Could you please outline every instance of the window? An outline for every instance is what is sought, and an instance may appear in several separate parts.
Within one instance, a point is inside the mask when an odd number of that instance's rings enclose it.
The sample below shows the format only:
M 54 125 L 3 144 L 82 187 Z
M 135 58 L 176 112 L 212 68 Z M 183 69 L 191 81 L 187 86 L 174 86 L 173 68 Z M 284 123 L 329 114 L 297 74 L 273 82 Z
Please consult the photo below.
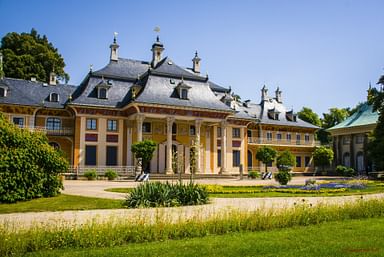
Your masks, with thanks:
M 279 115 L 280 114 L 276 113 L 274 115 L 274 120 L 279 120 Z
M 310 167 L 310 157 L 309 156 L 305 156 L 305 167 Z
M 117 154 L 118 156 L 117 146 L 107 146 L 106 149 L 106 165 L 109 166 L 116 166 L 117 164 Z
M 301 156 L 296 156 L 296 167 L 301 167 L 302 163 L 301 165 Z
M 107 120 L 107 131 L 117 131 L 117 120 Z
M 301 141 L 301 135 L 300 134 L 296 134 L 296 144 L 299 145 L 300 145 Z
M 267 140 L 270 141 L 272 140 L 272 132 L 268 131 L 267 134 Z
M 240 138 L 240 128 L 233 128 L 232 131 L 232 137 L 235 138 Z
M 13 119 L 13 123 L 21 128 L 24 127 L 24 118 L 18 117 L 14 117 Z
M 343 144 L 346 145 L 350 144 L 350 137 L 348 136 L 344 136 L 343 139 Z
M 281 141 L 282 139 L 282 134 L 281 133 L 277 133 L 276 136 L 277 141 Z
M 240 165 L 240 151 L 238 150 L 233 150 L 233 167 L 239 167 Z
M 347 152 L 343 154 L 343 165 L 347 167 L 350 167 L 351 165 L 350 158 L 351 160 L 349 152 Z
M 61 128 L 61 120 L 58 118 L 47 118 L 46 123 L 46 129 L 49 130 L 60 130 Z
M 190 135 L 192 136 L 196 134 L 196 127 L 193 125 L 191 125 L 190 128 Z
M 107 89 L 105 88 L 98 88 L 98 98 L 101 99 L 107 99 Z
M 151 133 L 151 123 L 149 122 L 143 122 L 142 127 L 142 132 L 145 133 Z
M 221 137 L 222 135 L 222 128 L 221 127 L 217 127 L 217 137 Z
M 247 137 L 251 138 L 252 136 L 252 130 L 247 130 Z
M 0 97 L 6 97 L 7 95 L 7 89 L 3 87 L 0 87 Z
M 177 127 L 176 123 L 173 123 L 172 128 L 172 134 L 176 135 L 177 133 Z
M 287 142 L 291 142 L 291 134 L 289 133 L 287 133 L 286 138 Z
M 309 134 L 305 134 L 305 143 L 309 143 L 310 139 L 310 138 Z
M 95 119 L 87 119 L 86 125 L 86 129 L 89 130 L 97 130 L 97 120 Z
M 86 145 L 85 154 L 85 165 L 96 165 L 97 161 L 96 162 L 97 156 L 97 148 L 96 146 Z
M 58 143 L 54 142 L 49 142 L 49 145 L 53 147 L 55 150 L 59 150 L 60 149 L 60 145 Z
M 219 150 L 221 149 L 217 150 L 217 166 L 220 167 L 221 167 L 221 150 Z
M 186 89 L 181 89 L 181 98 L 184 99 L 188 99 L 188 90 Z
M 357 135 L 356 138 L 356 144 L 362 144 L 364 141 L 364 135 Z
M 51 93 L 50 96 L 49 101 L 52 102 L 59 102 L 59 95 L 56 93 Z

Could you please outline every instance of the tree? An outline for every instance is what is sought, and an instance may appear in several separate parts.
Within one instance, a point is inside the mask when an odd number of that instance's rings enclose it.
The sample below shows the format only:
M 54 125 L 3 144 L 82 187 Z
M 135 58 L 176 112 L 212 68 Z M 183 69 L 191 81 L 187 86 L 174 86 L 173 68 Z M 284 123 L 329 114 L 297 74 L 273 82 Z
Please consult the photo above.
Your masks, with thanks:
M 150 171 L 149 163 L 151 160 L 153 156 L 153 154 L 156 148 L 156 144 L 154 141 L 150 140 L 143 140 L 143 141 L 132 144 L 131 149 L 132 153 L 134 154 L 136 159 L 141 159 L 145 171 L 148 172 Z
M 321 126 L 321 122 L 319 117 L 316 113 L 312 111 L 312 109 L 307 107 L 303 107 L 298 113 L 298 117 L 302 120 L 303 120 L 312 124 L 319 127 Z
M 322 146 L 318 147 L 317 147 L 313 153 L 314 164 L 317 166 L 321 166 L 322 168 L 322 172 L 326 171 L 325 170 L 325 166 L 330 164 L 332 161 L 334 157 L 334 154 L 332 149 Z
M 295 164 L 296 164 L 295 157 L 290 151 L 287 150 L 280 153 L 277 158 L 277 162 L 276 163 L 279 170 L 284 171 L 290 171 Z
M 4 61 L 4 65 L 3 69 L 5 76 L 10 77 L 24 79 L 28 80 L 32 77 L 36 77 L 36 80 L 48 82 L 50 74 L 53 70 L 55 72 L 59 80 L 67 81 L 69 80 L 69 76 L 64 70 L 65 65 L 63 57 L 59 54 L 58 49 L 54 47 L 52 43 L 50 43 L 45 35 L 40 36 L 35 29 L 32 29 L 30 33 L 23 33 L 19 34 L 15 32 L 8 33 L 1 39 L 1 47 L 0 49 L 3 55 Z
M 331 140 L 330 134 L 326 129 L 330 128 L 338 124 L 346 119 L 350 114 L 349 108 L 340 108 L 342 109 L 336 108 L 330 108 L 328 113 L 323 113 L 323 119 L 321 119 L 322 129 L 321 129 L 317 131 L 317 135 L 318 141 L 319 139 L 322 144 L 328 144 Z
M 62 182 L 59 178 L 59 174 L 68 170 L 68 163 L 63 154 L 49 145 L 47 137 L 43 133 L 32 132 L 19 128 L 12 124 L 0 113 L 0 202 L 5 202 L 10 203 L 42 197 L 48 197 L 55 196 L 60 193 L 60 189 L 62 189 Z
M 267 164 L 275 160 L 277 153 L 277 151 L 276 150 L 272 148 L 267 146 L 262 146 L 264 147 L 259 148 L 256 154 L 256 157 L 257 159 L 265 164 L 265 173 L 267 173 Z
M 379 112 L 379 116 L 377 124 L 373 132 L 372 141 L 368 145 L 368 151 L 370 159 L 373 161 L 376 170 L 384 170 L 384 160 L 383 156 L 384 150 L 384 91 L 380 89 L 380 91 L 374 88 L 369 91 L 369 103 L 373 105 L 373 110 Z M 384 85 L 384 76 L 382 76 L 379 81 L 378 84 Z

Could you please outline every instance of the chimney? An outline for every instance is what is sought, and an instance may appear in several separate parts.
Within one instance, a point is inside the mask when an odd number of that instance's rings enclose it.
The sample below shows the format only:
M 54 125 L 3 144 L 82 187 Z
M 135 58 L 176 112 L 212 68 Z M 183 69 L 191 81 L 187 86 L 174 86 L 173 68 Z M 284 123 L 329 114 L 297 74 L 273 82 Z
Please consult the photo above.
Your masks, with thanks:
M 36 80 L 37 82 L 36 77 L 31 77 L 31 79 L 29 79 L 33 82 L 36 82 Z
M 117 32 L 114 32 L 114 38 L 113 42 L 110 46 L 111 51 L 110 54 L 110 61 L 118 61 L 118 52 L 119 44 L 118 46 L 116 38 L 118 34 Z
M 264 85 L 262 89 L 261 90 L 261 101 L 263 101 L 267 100 L 268 95 L 267 94 L 268 90 L 265 85 Z
M 56 85 L 57 83 L 56 78 L 56 74 L 53 70 L 50 74 L 49 81 L 49 85 Z
M 281 97 L 282 90 L 281 92 L 278 86 L 275 92 L 275 98 L 278 103 L 282 103 L 282 95 Z
M 159 36 L 157 36 L 156 42 L 152 45 L 152 49 L 151 50 L 153 53 L 152 61 L 151 64 L 152 68 L 156 67 L 157 64 L 161 61 L 162 57 L 163 56 L 161 56 L 164 49 L 163 45 L 159 40 Z
M 193 63 L 193 72 L 198 73 L 200 73 L 200 62 L 201 58 L 198 57 L 198 53 L 196 50 L 195 55 L 196 56 L 192 59 Z

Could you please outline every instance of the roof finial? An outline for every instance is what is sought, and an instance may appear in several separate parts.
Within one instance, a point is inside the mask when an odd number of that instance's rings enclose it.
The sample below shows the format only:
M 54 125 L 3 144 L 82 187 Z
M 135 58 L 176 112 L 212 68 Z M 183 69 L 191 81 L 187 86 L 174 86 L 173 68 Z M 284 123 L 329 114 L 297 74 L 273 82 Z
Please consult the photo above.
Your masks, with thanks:
M 92 73 L 93 69 L 93 64 L 90 64 L 89 67 L 89 72 Z
M 154 29 L 154 30 L 157 34 L 156 41 L 159 42 L 160 42 L 159 39 L 160 27 L 156 26 Z
M 198 56 L 198 51 L 196 49 L 195 54 L 196 59 Z
M 116 44 L 117 42 L 117 38 L 118 32 L 114 32 L 114 38 L 113 43 Z

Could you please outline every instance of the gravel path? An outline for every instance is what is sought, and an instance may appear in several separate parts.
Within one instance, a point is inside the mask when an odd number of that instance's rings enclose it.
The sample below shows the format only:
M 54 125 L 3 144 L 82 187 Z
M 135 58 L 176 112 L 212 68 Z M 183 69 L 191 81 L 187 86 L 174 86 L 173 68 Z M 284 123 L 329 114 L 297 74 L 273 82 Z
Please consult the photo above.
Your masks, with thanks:
M 371 195 L 357 196 L 329 197 L 285 197 L 263 198 L 214 198 L 210 204 L 201 206 L 192 206 L 168 208 L 134 209 L 94 210 L 78 211 L 46 212 L 17 213 L 0 215 L 0 224 L 12 227 L 16 229 L 27 228 L 33 226 L 65 226 L 80 225 L 89 222 L 96 222 L 101 223 L 107 221 L 120 222 L 122 219 L 136 221 L 154 222 L 158 219 L 166 219 L 170 222 L 182 219 L 188 219 L 193 217 L 206 218 L 231 210 L 237 210 L 248 211 L 284 208 L 288 208 L 293 206 L 298 203 L 305 203 L 314 205 L 319 204 L 342 204 L 358 200 L 365 199 L 384 198 L 384 193 Z M 134 182 L 80 181 L 66 181 L 64 193 L 69 194 L 78 194 L 88 196 L 93 196 L 117 199 L 125 198 L 125 194 L 113 193 L 102 191 L 106 188 L 117 187 L 135 186 Z M 213 184 L 214 181 L 219 184 L 244 185 L 256 182 L 242 181 L 236 182 L 222 181 L 218 180 L 199 181 L 199 183 Z

